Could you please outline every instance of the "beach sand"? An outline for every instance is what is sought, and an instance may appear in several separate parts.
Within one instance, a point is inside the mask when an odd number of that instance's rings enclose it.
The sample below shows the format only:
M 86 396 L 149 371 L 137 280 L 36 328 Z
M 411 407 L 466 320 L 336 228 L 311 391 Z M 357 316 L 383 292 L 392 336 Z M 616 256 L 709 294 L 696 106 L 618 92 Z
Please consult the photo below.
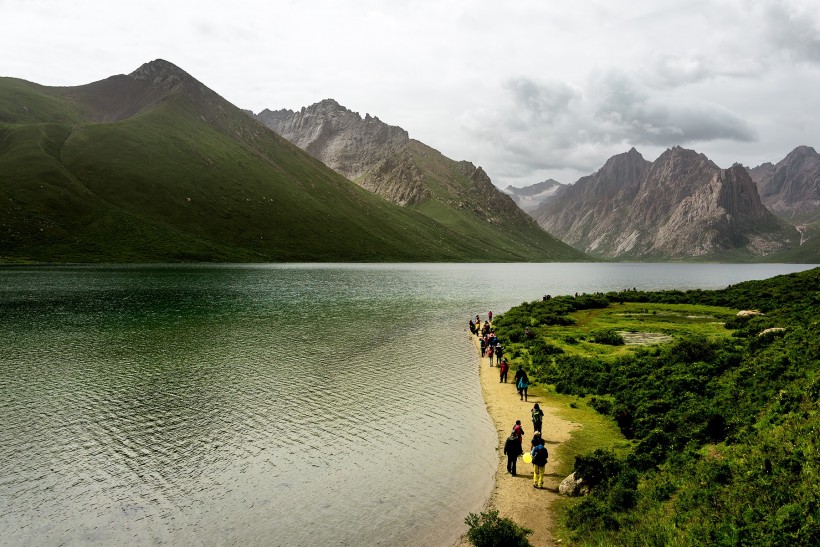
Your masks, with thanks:
M 558 496 L 558 486 L 565 477 L 554 474 L 558 461 L 555 456 L 558 446 L 569 439 L 573 430 L 579 428 L 579 424 L 558 417 L 551 405 L 547 404 L 544 397 L 533 395 L 531 390 L 527 401 L 521 401 L 513 384 L 514 369 L 509 370 L 507 383 L 499 383 L 499 370 L 497 366 L 490 367 L 489 360 L 478 355 L 481 386 L 488 412 L 494 423 L 498 434 L 498 448 L 499 462 L 495 476 L 495 487 L 485 510 L 498 509 L 500 517 L 508 517 L 518 524 L 534 531 L 528 538 L 535 547 L 557 545 L 551 531 L 555 523 L 551 508 Z M 530 411 L 537 402 L 544 413 L 542 434 L 550 454 L 544 477 L 544 487 L 540 489 L 533 488 L 532 475 L 532 465 L 525 463 L 520 457 L 517 462 L 517 477 L 510 476 L 506 470 L 506 457 L 503 453 L 504 442 L 509 435 L 516 420 L 520 420 L 526 434 L 524 438 L 524 451 L 529 449 L 533 431 Z M 471 545 L 464 537 L 461 543 L 462 547 Z M 478 338 L 472 337 L 475 344 L 478 352 Z

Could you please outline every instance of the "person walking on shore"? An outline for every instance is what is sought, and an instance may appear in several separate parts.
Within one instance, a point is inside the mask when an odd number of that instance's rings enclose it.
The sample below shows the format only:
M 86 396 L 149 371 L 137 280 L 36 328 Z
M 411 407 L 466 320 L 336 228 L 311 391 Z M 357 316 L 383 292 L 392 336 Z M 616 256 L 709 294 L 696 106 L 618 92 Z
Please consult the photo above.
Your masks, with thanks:
M 500 371 L 500 382 L 502 382 L 506 383 L 507 381 L 507 375 L 509 368 L 509 366 L 506 360 L 507 359 L 502 359 L 500 365 L 499 363 Z
M 487 355 L 488 353 L 490 367 L 494 366 L 493 365 L 494 346 L 490 345 L 489 345 L 487 349 Z
M 518 438 L 519 444 L 522 448 L 521 454 L 523 451 L 523 439 L 525 432 L 522 427 L 520 420 L 516 420 L 515 424 L 512 430 L 512 434 L 516 435 Z
M 516 387 L 517 388 L 520 399 L 526 401 L 527 399 L 527 390 L 529 385 L 529 381 L 528 377 L 526 373 L 523 369 L 521 365 L 519 365 L 514 378 Z
M 533 487 L 540 489 L 543 487 L 543 478 L 545 469 L 548 459 L 548 452 L 544 444 L 539 431 L 535 431 L 532 443 L 533 447 L 531 451 L 533 470 Z
M 516 466 L 517 458 L 523 453 L 519 436 L 512 432 L 511 435 L 506 439 L 504 447 L 504 453 L 507 457 L 507 472 L 515 477 L 516 474 Z
M 542 432 L 542 422 L 544 414 L 536 402 L 531 412 L 533 427 L 534 431 L 538 432 Z

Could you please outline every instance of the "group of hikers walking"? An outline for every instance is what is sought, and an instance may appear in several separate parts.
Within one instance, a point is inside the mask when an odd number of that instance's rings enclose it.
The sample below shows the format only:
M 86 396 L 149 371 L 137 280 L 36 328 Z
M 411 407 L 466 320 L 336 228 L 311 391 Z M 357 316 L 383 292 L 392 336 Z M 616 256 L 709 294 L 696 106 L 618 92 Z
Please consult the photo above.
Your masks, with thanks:
M 488 314 L 488 319 L 482 323 L 479 315 L 476 315 L 475 322 L 471 318 L 469 321 L 469 328 L 471 333 L 479 337 L 479 346 L 482 358 L 488 356 L 490 365 L 493 368 L 494 358 L 499 370 L 500 382 L 507 383 L 508 379 L 509 364 L 503 355 L 504 349 L 494 332 L 491 325 L 492 317 L 491 310 Z M 528 389 L 530 381 L 526 373 L 520 364 L 515 373 L 513 380 L 519 395 L 520 400 L 528 401 Z
M 507 383 L 507 376 L 509 365 L 503 354 L 503 348 L 498 340 L 492 327 L 492 312 L 488 312 L 488 319 L 482 324 L 480 316 L 476 315 L 475 322 L 470 318 L 469 323 L 469 328 L 472 334 L 478 336 L 480 349 L 482 357 L 489 356 L 490 366 L 493 367 L 493 357 L 495 357 L 500 373 L 500 382 Z M 534 433 L 530 443 L 529 453 L 533 469 L 533 487 L 543 489 L 543 477 L 548 458 L 548 451 L 542 438 L 543 412 L 536 402 L 531 412 Z M 523 440 L 525 433 L 520 420 L 516 420 L 510 435 L 505 441 L 504 453 L 507 457 L 507 472 L 516 477 L 516 466 L 517 460 L 524 452 Z M 530 381 L 522 366 L 518 365 L 514 378 L 514 381 L 520 400 L 527 401 L 527 392 Z

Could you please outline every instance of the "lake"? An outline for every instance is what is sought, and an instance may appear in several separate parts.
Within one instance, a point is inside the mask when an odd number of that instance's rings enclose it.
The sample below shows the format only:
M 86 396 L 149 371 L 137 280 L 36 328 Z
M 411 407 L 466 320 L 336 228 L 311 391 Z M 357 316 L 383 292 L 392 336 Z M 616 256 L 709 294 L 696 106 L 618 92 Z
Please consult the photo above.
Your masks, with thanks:
M 551 295 L 628 289 L 706 289 L 808 269 L 810 265 L 614 264 L 365 264 L 53 266 L 0 267 L 0 545 L 222 544 L 251 545 L 452 545 L 465 530 L 465 515 L 481 510 L 492 489 L 497 437 L 481 397 L 476 356 L 466 329 L 468 318 Z

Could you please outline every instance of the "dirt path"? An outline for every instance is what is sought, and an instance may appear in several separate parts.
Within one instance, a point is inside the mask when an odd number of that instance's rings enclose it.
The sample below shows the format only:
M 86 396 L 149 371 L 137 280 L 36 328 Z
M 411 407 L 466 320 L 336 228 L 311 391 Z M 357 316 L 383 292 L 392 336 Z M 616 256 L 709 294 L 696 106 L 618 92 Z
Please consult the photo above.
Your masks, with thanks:
M 555 456 L 557 446 L 569 439 L 572 431 L 581 425 L 558 417 L 550 405 L 546 404 L 543 397 L 530 395 L 527 402 L 520 401 L 512 380 L 515 370 L 510 370 L 507 383 L 499 383 L 499 370 L 497 366 L 490 367 L 488 358 L 479 358 L 481 386 L 488 412 L 494 423 L 498 434 L 498 445 L 499 463 L 495 477 L 495 487 L 487 507 L 497 509 L 501 517 L 508 517 L 520 525 L 533 530 L 528 540 L 536 547 L 555 545 L 555 541 L 551 533 L 554 523 L 551 506 L 558 497 L 558 486 L 564 477 L 554 474 L 558 461 Z M 517 464 L 517 476 L 513 477 L 506 472 L 506 457 L 503 453 L 503 445 L 516 420 L 520 420 L 525 431 L 524 448 L 528 449 L 533 432 L 530 411 L 537 402 L 544 412 L 542 436 L 546 441 L 550 456 L 545 472 L 544 489 L 535 489 L 532 484 L 532 465 L 525 463 L 519 458 Z M 478 351 L 478 339 L 473 337 L 474 342 Z M 468 546 L 468 542 L 464 539 L 461 545 Z

